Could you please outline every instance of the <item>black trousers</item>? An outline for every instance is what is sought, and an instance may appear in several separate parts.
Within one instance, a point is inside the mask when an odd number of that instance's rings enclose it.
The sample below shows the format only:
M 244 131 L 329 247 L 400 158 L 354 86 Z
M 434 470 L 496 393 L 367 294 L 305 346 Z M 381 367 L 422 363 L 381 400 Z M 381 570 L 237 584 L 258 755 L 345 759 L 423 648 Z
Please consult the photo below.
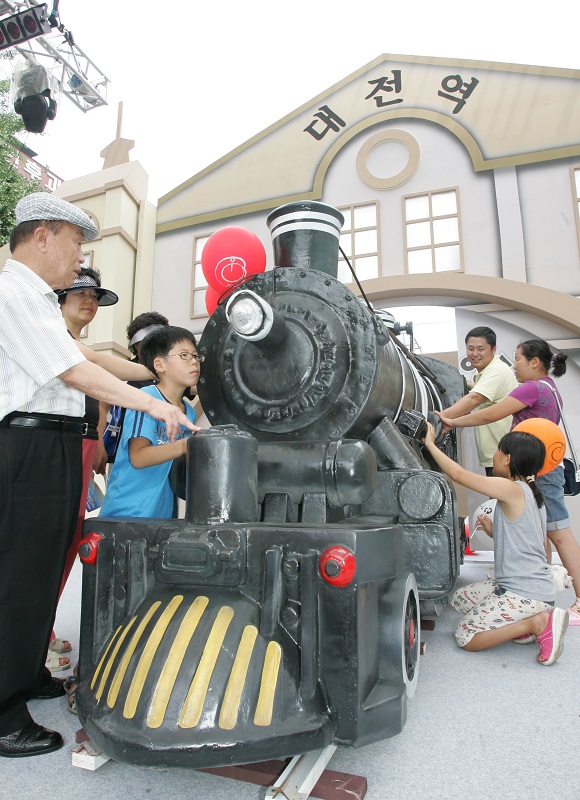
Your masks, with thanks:
M 56 612 L 60 583 L 67 549 L 75 528 L 82 482 L 82 438 L 79 434 L 41 429 L 11 428 L 0 428 L 0 737 L 19 730 L 31 721 L 26 702 L 51 675 L 45 667 L 46 654 Z

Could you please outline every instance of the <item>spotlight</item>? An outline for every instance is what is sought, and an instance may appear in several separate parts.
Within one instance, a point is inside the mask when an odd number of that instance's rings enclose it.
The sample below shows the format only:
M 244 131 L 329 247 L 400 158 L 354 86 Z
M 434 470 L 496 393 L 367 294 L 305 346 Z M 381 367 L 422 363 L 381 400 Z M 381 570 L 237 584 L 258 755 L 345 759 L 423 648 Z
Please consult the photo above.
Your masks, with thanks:
M 42 4 L 4 18 L 0 20 L 0 51 L 47 33 L 51 32 L 51 26 L 47 18 L 47 4 Z
M 12 92 L 14 100 L 14 111 L 22 117 L 26 131 L 37 133 L 43 133 L 48 120 L 52 120 L 56 117 L 57 103 L 55 94 L 58 98 L 59 86 L 58 81 L 51 75 L 45 67 L 37 63 L 35 59 L 28 57 L 24 63 L 17 65 L 14 71 Z

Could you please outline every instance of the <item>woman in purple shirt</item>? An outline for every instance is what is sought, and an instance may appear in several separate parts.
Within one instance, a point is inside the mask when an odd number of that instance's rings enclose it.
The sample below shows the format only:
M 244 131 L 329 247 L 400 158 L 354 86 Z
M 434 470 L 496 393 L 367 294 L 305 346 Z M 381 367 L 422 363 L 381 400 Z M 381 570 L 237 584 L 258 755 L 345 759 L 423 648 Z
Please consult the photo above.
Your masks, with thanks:
M 559 377 L 565 374 L 567 355 L 560 353 L 552 354 L 548 344 L 542 339 L 534 339 L 518 344 L 513 369 L 519 384 L 505 399 L 494 405 L 454 419 L 446 418 L 443 413 L 438 413 L 446 429 L 481 426 L 491 423 L 512 415 L 512 428 L 524 419 L 537 417 L 546 418 L 557 424 L 561 421 L 554 390 L 562 407 L 562 400 L 551 376 Z M 549 539 L 556 548 L 563 564 L 573 580 L 576 594 L 580 595 L 580 547 L 572 532 L 564 500 L 564 471 L 561 465 L 549 473 L 538 477 L 537 482 L 544 496 L 547 514 L 547 531 Z M 571 619 L 580 622 L 580 596 L 570 610 Z

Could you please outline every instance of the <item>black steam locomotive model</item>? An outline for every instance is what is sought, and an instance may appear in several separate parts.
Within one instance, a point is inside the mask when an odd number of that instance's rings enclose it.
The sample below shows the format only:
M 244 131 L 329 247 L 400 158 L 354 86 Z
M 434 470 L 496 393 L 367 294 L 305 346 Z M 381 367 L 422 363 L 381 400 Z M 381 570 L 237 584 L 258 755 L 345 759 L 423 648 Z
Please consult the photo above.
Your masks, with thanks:
M 80 554 L 84 563 L 80 672 L 77 702 L 80 719 L 90 738 L 115 760 L 136 764 L 205 767 L 246 763 L 304 753 L 334 743 L 357 747 L 399 733 L 418 680 L 421 609 L 428 616 L 446 603 L 454 587 L 462 557 L 462 534 L 452 485 L 425 458 L 420 444 L 429 415 L 462 397 L 465 383 L 457 371 L 444 363 L 407 352 L 380 318 L 336 278 L 341 212 L 320 203 L 302 202 L 279 208 L 269 216 L 277 267 L 244 282 L 213 312 L 198 346 L 205 357 L 199 385 L 200 400 L 212 427 L 189 439 L 186 470 L 173 472 L 176 490 L 186 499 L 185 519 L 93 519 L 87 522 Z M 455 457 L 455 437 L 447 433 L 440 445 Z

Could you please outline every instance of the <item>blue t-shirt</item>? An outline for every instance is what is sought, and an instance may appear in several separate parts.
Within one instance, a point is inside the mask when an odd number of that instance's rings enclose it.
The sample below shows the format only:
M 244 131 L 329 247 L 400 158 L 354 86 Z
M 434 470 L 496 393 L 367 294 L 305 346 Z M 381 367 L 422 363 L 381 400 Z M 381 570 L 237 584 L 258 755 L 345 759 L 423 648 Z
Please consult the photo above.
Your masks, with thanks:
M 129 443 L 132 438 L 143 437 L 147 439 L 155 446 L 167 444 L 170 440 L 167 436 L 165 424 L 144 413 L 127 409 L 121 438 L 100 513 L 104 517 L 128 517 L 171 518 L 176 516 L 176 498 L 170 487 L 168 478 L 173 459 L 161 464 L 136 470 L 131 464 L 129 454 Z M 158 399 L 166 400 L 155 385 L 140 389 Z M 193 408 L 185 401 L 186 416 L 194 423 L 197 415 Z M 177 439 L 188 438 L 194 434 L 182 426 Z

